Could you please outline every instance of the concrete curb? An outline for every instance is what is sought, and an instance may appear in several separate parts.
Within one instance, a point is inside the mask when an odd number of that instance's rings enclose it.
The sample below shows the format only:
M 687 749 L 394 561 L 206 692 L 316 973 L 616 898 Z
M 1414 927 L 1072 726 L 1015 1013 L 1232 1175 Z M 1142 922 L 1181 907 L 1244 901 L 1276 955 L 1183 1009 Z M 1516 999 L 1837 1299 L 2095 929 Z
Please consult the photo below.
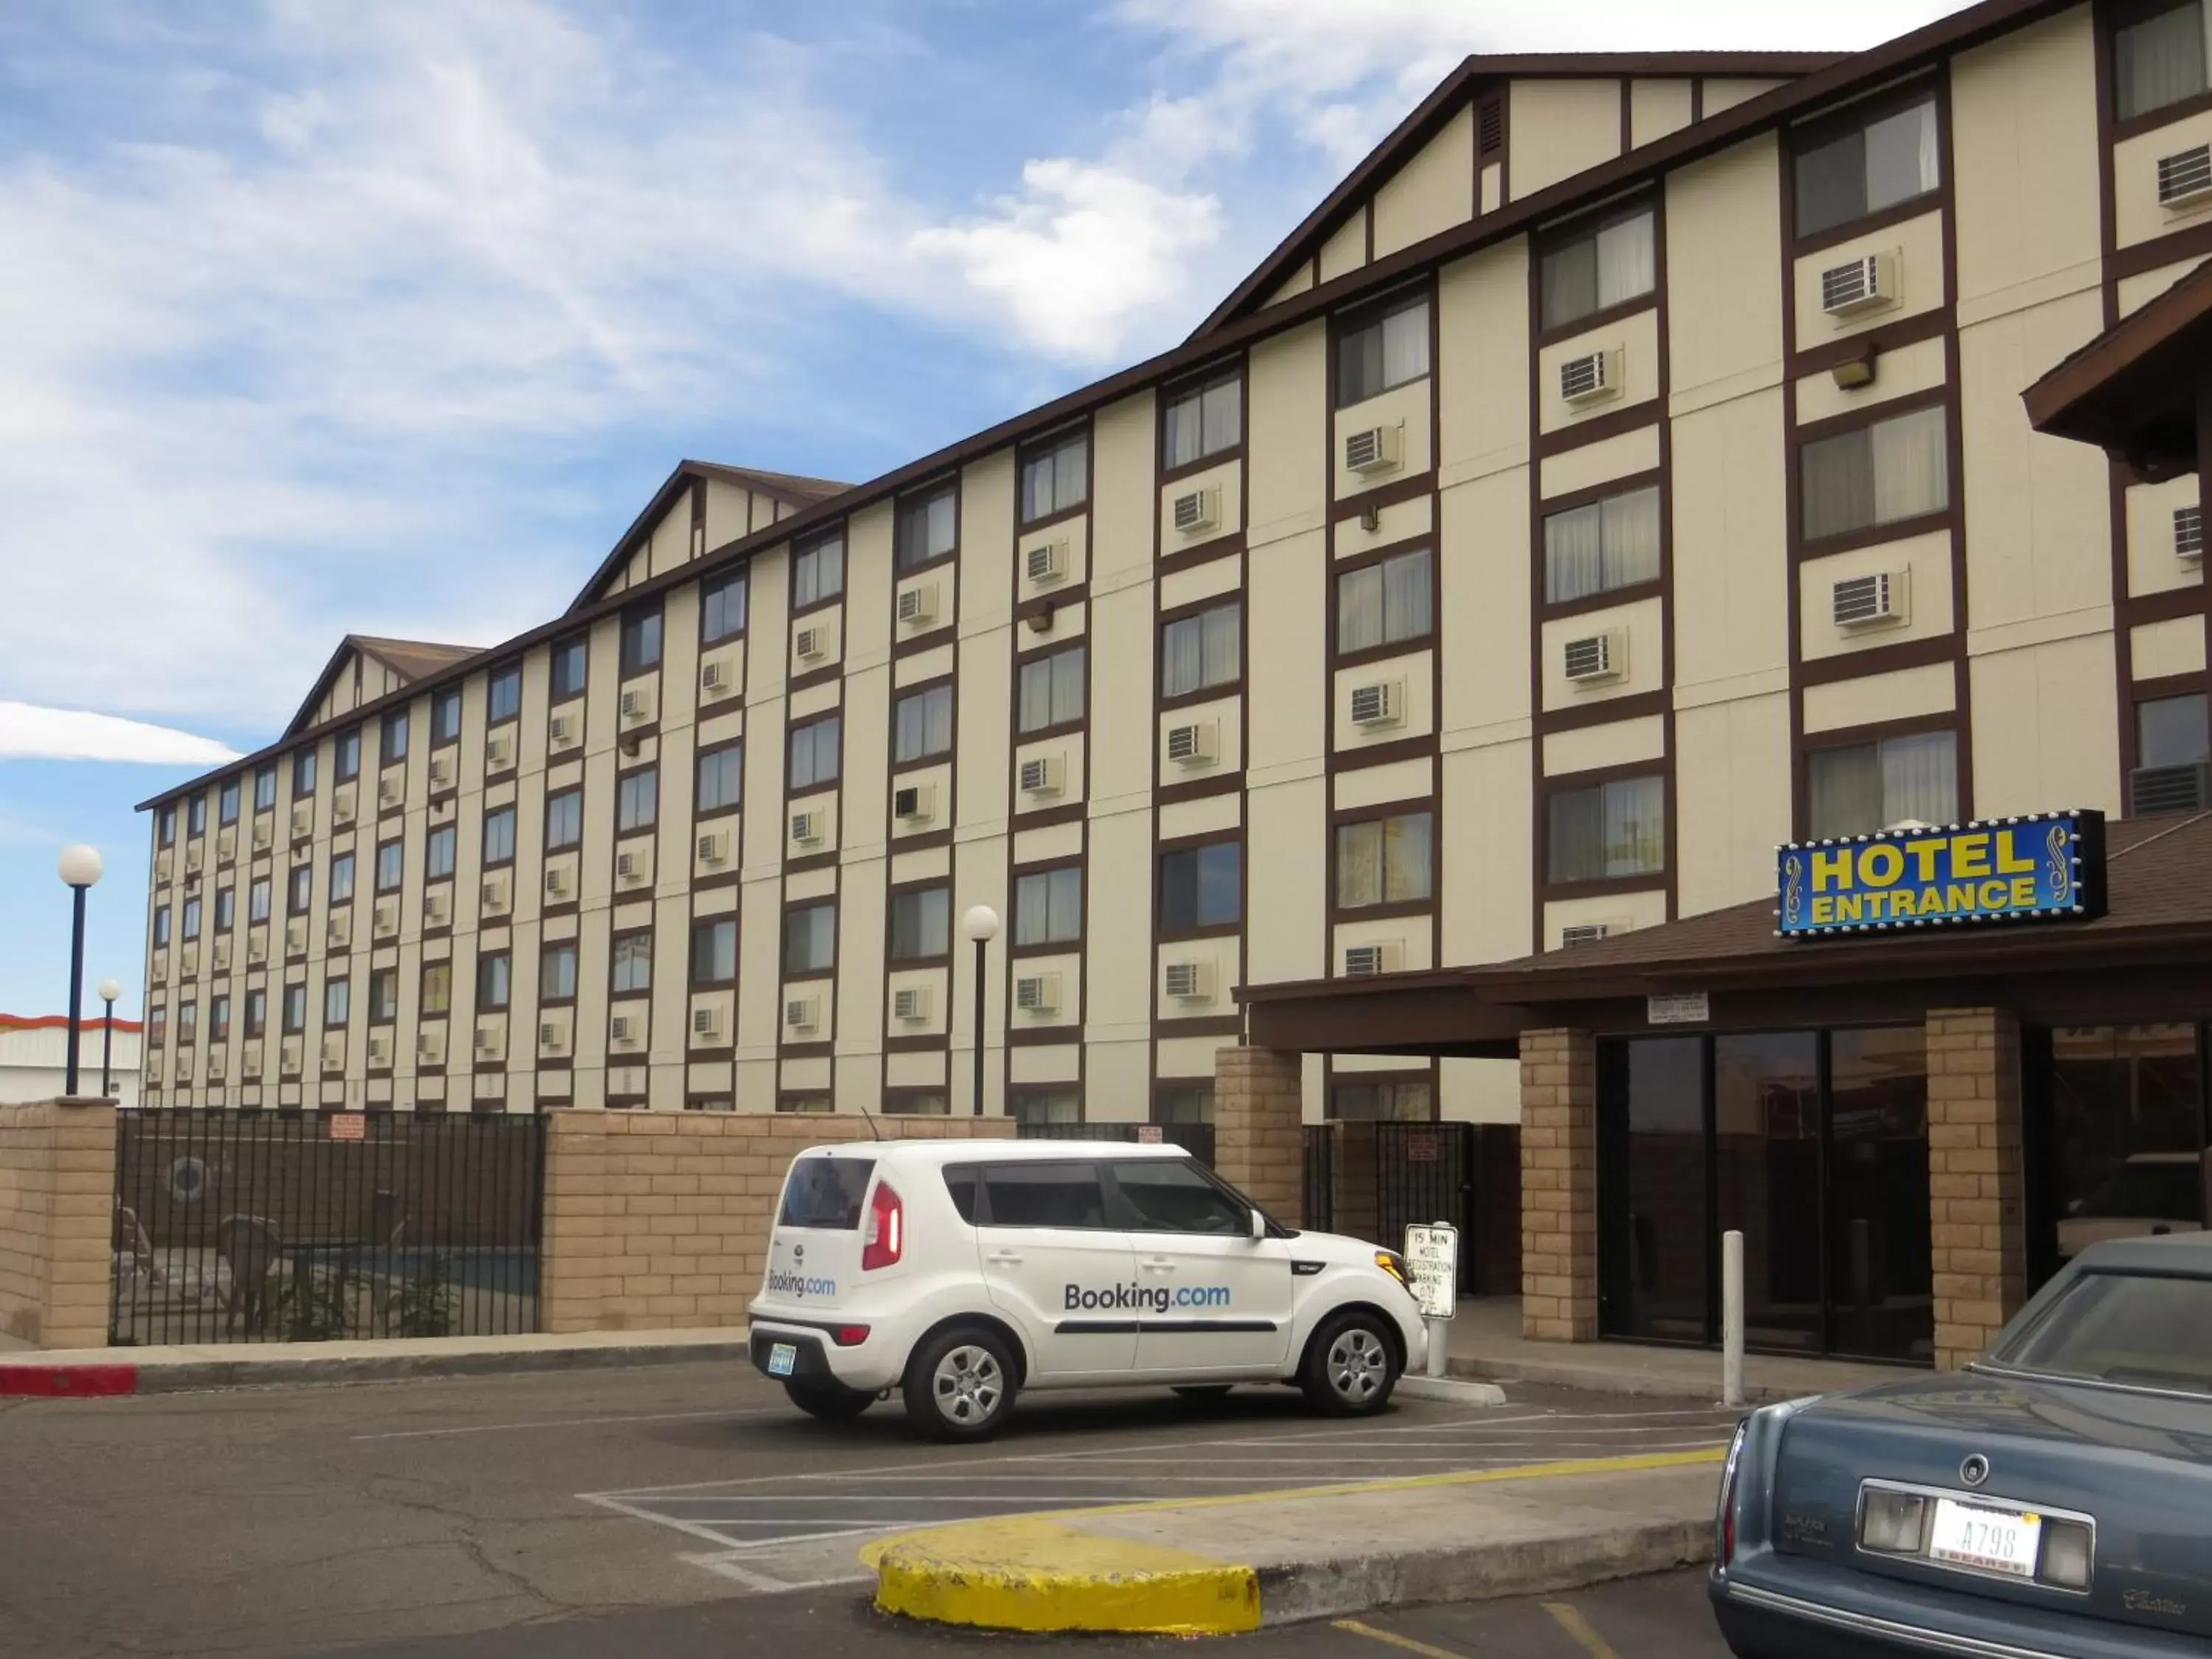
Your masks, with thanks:
M 1401 1376 L 1395 1390 L 1395 1396 L 1474 1407 L 1495 1407 L 1508 1404 L 1506 1392 L 1493 1382 L 1407 1375 Z
M 684 1345 L 641 1344 L 316 1357 L 309 1352 L 247 1355 L 235 1359 L 198 1359 L 137 1364 L 125 1358 L 99 1364 L 39 1364 L 0 1358 L 0 1397 L 73 1398 L 181 1393 L 246 1387 L 347 1383 L 423 1377 L 487 1376 L 705 1362 L 749 1363 L 748 1344 L 741 1336 L 733 1340 Z
M 1639 1397 L 1704 1398 L 1719 1401 L 1718 1355 L 1715 1356 L 1716 1376 L 1710 1386 L 1662 1376 L 1647 1376 L 1630 1371 L 1608 1370 L 1601 1372 L 1577 1365 L 1504 1361 L 1454 1357 L 1447 1361 L 1450 1376 L 1559 1387 L 1600 1394 Z M 1753 1382 L 1747 1379 L 1746 1395 L 1748 1403 L 1757 1405 L 1801 1398 L 1815 1390 Z

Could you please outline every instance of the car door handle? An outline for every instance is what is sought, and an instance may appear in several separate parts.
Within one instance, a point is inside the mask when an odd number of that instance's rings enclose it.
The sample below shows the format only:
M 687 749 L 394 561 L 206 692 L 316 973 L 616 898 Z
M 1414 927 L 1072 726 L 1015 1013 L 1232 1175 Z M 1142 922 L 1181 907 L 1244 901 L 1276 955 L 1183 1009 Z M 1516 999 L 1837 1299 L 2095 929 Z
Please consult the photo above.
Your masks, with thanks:
M 1171 1259 L 1158 1256 L 1146 1259 L 1140 1263 L 1145 1271 L 1154 1273 L 1171 1273 L 1176 1271 L 1176 1264 Z
M 1012 1266 L 1021 1264 L 1024 1259 L 1021 1254 L 1002 1249 L 993 1253 L 985 1258 L 992 1265 Z

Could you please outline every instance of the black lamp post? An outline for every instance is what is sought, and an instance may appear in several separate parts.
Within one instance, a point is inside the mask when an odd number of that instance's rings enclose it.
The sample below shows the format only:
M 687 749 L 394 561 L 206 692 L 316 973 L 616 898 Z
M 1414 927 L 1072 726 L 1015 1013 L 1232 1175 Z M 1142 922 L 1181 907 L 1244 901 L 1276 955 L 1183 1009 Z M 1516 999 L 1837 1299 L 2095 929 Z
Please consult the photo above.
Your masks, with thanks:
M 86 899 L 87 890 L 100 878 L 104 866 L 100 853 L 90 846 L 76 845 L 64 848 L 58 861 L 58 873 L 73 892 L 73 916 L 64 1095 L 74 1097 L 78 1092 Z
M 985 1026 L 987 1015 L 986 978 L 987 949 L 989 941 L 999 933 L 1001 924 L 998 913 L 988 905 L 977 904 L 965 912 L 962 920 L 962 933 L 975 945 L 975 1024 L 974 1088 L 970 1115 L 981 1115 L 984 1101 L 985 1079 Z
M 105 1007 L 101 1061 L 101 1097 L 112 1097 L 113 1094 L 112 1084 L 112 1050 L 114 1018 L 113 1007 L 123 989 L 116 980 L 109 977 L 100 981 L 98 990 Z

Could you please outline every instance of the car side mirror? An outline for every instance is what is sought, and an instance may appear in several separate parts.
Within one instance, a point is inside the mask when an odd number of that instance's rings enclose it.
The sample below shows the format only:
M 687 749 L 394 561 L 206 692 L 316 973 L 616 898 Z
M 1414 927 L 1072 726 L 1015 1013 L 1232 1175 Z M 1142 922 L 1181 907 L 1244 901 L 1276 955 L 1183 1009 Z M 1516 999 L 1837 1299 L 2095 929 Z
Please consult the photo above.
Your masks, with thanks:
M 1264 1241 L 1267 1232 L 1267 1222 L 1264 1213 L 1255 1207 L 1249 1212 L 1249 1238 L 1255 1243 Z

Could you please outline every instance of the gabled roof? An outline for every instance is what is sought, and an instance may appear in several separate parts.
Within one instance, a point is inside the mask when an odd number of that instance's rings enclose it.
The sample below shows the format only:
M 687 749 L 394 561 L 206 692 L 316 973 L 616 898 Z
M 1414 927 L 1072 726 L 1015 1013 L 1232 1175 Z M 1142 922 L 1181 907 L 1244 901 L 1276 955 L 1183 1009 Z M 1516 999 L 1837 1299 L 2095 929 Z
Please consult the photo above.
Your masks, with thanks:
M 312 724 L 314 714 L 346 664 L 358 654 L 383 665 L 405 686 L 479 653 L 480 647 L 349 634 L 344 637 L 314 683 L 307 697 L 286 728 L 285 737 L 295 736 Z
M 2212 264 L 2200 265 L 2156 297 L 2063 359 L 2021 394 L 2033 428 L 2048 434 L 2097 445 L 2148 478 L 2170 478 L 2197 469 L 2197 390 L 2212 357 Z
M 1714 52 L 1470 55 L 1334 189 L 1188 337 L 1196 341 L 1257 307 L 1338 229 L 1343 222 L 1417 154 L 1480 90 L 1515 79 L 1698 76 L 1794 79 L 1838 63 L 1848 54 L 1836 52 Z
M 599 598 L 605 586 L 695 479 L 712 479 L 732 484 L 783 502 L 799 511 L 811 507 L 853 488 L 842 482 L 686 459 L 680 463 L 623 533 L 569 606 L 571 613 Z

